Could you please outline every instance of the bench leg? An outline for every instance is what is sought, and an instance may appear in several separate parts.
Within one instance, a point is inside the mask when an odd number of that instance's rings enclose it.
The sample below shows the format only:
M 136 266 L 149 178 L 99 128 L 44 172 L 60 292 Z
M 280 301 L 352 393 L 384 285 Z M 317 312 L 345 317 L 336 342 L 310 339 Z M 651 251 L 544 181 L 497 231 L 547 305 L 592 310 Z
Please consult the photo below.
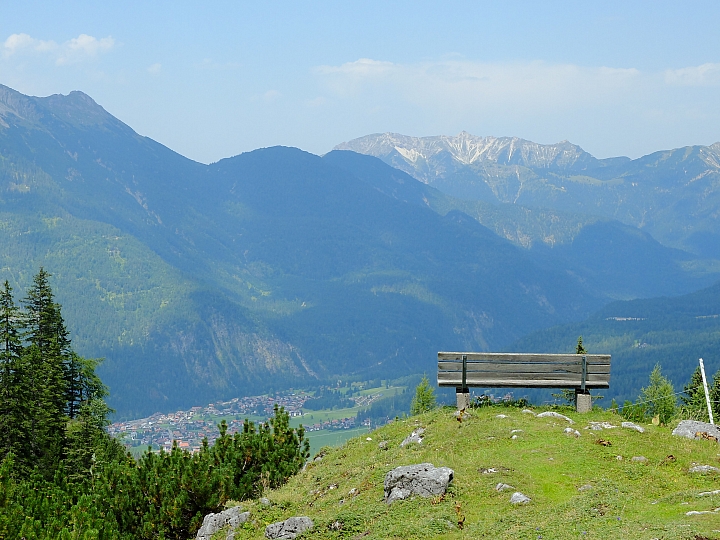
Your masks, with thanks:
M 469 389 L 456 388 L 456 395 L 457 409 L 459 410 L 468 409 L 470 405 L 470 396 Z
M 576 412 L 581 413 L 585 413 L 590 412 L 592 408 L 592 404 L 591 395 L 588 393 L 584 393 L 580 390 L 576 390 L 575 393 L 576 408 Z

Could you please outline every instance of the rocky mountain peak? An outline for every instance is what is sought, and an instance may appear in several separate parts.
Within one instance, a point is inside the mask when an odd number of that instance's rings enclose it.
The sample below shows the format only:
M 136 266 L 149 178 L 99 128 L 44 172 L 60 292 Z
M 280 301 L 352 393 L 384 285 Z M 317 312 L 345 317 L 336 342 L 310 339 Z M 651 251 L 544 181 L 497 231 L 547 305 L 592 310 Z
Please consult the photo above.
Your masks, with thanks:
M 565 141 L 550 145 L 539 144 L 516 137 L 476 136 L 464 131 L 455 136 L 410 137 L 394 133 L 373 134 L 335 146 L 336 150 L 351 150 L 356 152 L 375 156 L 387 161 L 393 161 L 392 156 L 401 156 L 409 165 L 416 167 L 420 164 L 431 166 L 431 162 L 442 161 L 448 167 L 448 158 L 459 166 L 476 164 L 517 165 L 536 168 L 569 168 L 581 163 L 598 161 L 578 146 Z

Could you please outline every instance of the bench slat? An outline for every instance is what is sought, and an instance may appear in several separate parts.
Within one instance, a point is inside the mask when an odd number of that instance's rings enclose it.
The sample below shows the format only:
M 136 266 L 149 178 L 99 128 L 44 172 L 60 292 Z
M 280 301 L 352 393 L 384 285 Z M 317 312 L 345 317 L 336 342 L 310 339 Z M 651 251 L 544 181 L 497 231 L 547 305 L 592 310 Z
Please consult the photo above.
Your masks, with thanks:
M 579 381 L 572 382 L 567 380 L 518 380 L 496 379 L 483 379 L 482 383 L 478 382 L 474 383 L 468 380 L 468 386 L 484 388 L 512 388 L 516 387 L 521 388 L 579 388 Z M 461 387 L 461 376 L 453 380 L 442 381 L 438 380 L 438 386 L 445 387 Z M 591 389 L 605 389 L 609 388 L 609 382 L 604 382 L 586 381 L 586 388 Z
M 455 361 L 462 361 L 462 357 L 466 356 L 468 361 L 502 363 L 506 362 L 517 363 L 550 363 L 554 362 L 565 363 L 579 362 L 585 355 L 588 364 L 610 364 L 611 360 L 611 355 L 601 355 L 553 354 L 517 353 L 484 353 L 442 352 L 438 352 L 438 360 Z
M 535 374 L 513 373 L 486 373 L 468 372 L 466 378 L 468 384 L 475 384 L 480 381 L 492 379 L 515 380 L 561 380 L 575 383 L 579 385 L 581 377 L 577 374 L 559 373 L 539 373 Z M 452 371 L 450 372 L 440 371 L 438 374 L 438 381 L 451 380 L 461 380 L 462 376 L 461 372 Z M 590 374 L 585 379 L 589 382 L 604 382 L 609 381 L 609 374 Z
M 582 374 L 582 365 L 576 362 L 571 364 L 565 363 L 505 363 L 499 364 L 487 362 L 475 362 L 467 361 L 467 373 L 481 372 L 486 373 L 494 372 L 521 373 L 543 373 L 564 372 L 578 374 Z M 438 361 L 438 371 L 457 371 L 462 372 L 463 366 L 462 362 Z M 610 364 L 587 364 L 587 374 L 610 374 Z

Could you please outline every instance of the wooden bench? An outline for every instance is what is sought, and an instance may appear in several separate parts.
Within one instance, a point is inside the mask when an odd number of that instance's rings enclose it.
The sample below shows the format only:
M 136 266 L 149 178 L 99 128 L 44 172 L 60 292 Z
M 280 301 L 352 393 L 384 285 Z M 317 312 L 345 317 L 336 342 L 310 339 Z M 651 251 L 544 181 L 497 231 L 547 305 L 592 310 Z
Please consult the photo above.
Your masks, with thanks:
M 456 387 L 458 410 L 469 406 L 469 387 L 498 388 L 566 388 L 575 389 L 577 412 L 587 412 L 591 409 L 590 389 L 609 388 L 611 355 L 591 354 L 553 354 L 507 353 L 443 352 L 438 352 L 438 385 L 442 387 Z

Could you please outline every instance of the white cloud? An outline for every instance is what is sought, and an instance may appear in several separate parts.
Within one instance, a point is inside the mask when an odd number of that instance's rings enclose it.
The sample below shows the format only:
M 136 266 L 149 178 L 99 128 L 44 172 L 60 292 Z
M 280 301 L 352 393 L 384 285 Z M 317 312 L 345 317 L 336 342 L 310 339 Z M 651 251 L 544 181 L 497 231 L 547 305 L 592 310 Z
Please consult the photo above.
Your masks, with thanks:
M 7 57 L 24 50 L 28 50 L 40 52 L 45 52 L 57 49 L 58 45 L 53 41 L 45 41 L 36 39 L 25 33 L 18 34 L 11 34 L 5 41 L 3 47 L 3 54 Z
M 56 65 L 61 65 L 79 62 L 94 57 L 111 49 L 115 46 L 115 40 L 110 36 L 99 39 L 86 34 L 82 34 L 59 45 L 52 40 L 46 41 L 37 39 L 25 33 L 11 34 L 3 43 L 3 56 L 7 58 L 22 53 L 31 53 L 43 55 L 54 60 Z
M 263 95 L 263 99 L 267 102 L 273 102 L 280 98 L 282 95 L 279 91 L 273 89 L 266 91 Z
M 161 71 L 163 66 L 159 63 L 154 63 L 147 68 L 147 72 L 151 74 L 152 75 L 158 75 Z
M 80 34 L 77 38 L 73 38 L 62 45 L 62 53 L 56 60 L 56 65 L 61 65 L 69 63 L 78 62 L 88 58 L 96 57 L 100 53 L 105 52 L 113 48 L 115 44 L 115 40 L 110 36 L 98 40 L 97 38 L 86 34 Z
M 551 64 L 543 62 L 487 63 L 458 60 L 447 60 L 410 64 L 399 64 L 368 59 L 362 59 L 338 66 L 319 66 L 315 71 L 330 92 L 340 99 L 352 96 L 372 96 L 387 101 L 394 98 L 423 107 L 463 110 L 470 108 L 474 110 L 491 109 L 499 106 L 515 108 L 530 108 L 554 106 L 577 107 L 592 103 L 596 105 L 607 101 L 618 94 L 632 93 L 643 81 L 643 76 L 638 70 L 603 67 L 585 67 L 569 64 Z
M 712 86 L 720 84 L 720 63 L 707 63 L 699 66 L 689 67 L 673 70 L 669 70 L 665 71 L 665 80 L 667 84 L 679 86 Z

